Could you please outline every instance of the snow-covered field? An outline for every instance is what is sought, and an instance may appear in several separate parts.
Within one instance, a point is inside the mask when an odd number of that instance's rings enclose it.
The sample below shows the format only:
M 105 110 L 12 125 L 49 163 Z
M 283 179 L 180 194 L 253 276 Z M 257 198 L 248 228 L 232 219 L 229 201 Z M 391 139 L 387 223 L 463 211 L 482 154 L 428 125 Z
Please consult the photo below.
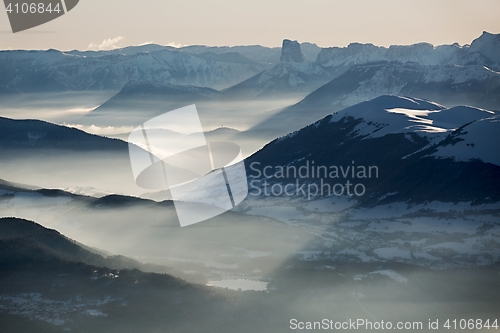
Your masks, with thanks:
M 108 315 L 101 311 L 102 307 L 109 303 L 117 301 L 109 297 L 106 297 L 100 300 L 94 300 L 81 298 L 65 300 L 55 300 L 45 297 L 39 293 L 25 293 L 14 296 L 0 295 L 0 311 L 5 312 L 11 315 L 19 315 L 28 317 L 31 320 L 37 319 L 57 326 L 64 325 L 71 316 L 86 316 L 105 317 Z
M 334 260 L 346 260 L 363 262 L 392 261 L 410 263 L 424 266 L 439 267 L 478 265 L 490 264 L 500 260 L 500 220 L 498 216 L 499 204 L 491 205 L 473 206 L 469 203 L 458 204 L 437 202 L 415 205 L 400 203 L 370 208 L 347 208 L 335 210 L 346 201 L 341 198 L 324 198 L 321 203 L 295 199 L 267 197 L 253 200 L 245 206 L 245 214 L 267 216 L 315 235 L 314 241 L 305 249 L 297 253 L 298 257 L 304 260 L 318 260 L 327 258 Z

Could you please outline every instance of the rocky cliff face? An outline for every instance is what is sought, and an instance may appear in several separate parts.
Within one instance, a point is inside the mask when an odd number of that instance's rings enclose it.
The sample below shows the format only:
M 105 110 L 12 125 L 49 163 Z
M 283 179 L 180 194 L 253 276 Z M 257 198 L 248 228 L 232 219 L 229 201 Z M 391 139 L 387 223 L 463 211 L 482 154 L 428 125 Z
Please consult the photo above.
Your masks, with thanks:
M 379 47 L 369 44 L 352 43 L 348 46 L 342 48 L 338 47 L 326 48 L 322 49 L 317 58 L 317 63 L 322 66 L 327 67 L 348 67 L 359 64 L 380 61 L 414 62 L 425 66 L 448 65 L 459 65 L 463 66 L 473 64 L 480 65 L 484 65 L 496 71 L 500 70 L 500 36 L 483 31 L 483 34 L 469 45 L 460 46 L 456 43 L 449 45 L 434 46 L 428 43 L 419 43 L 411 45 L 393 45 L 389 47 Z
M 282 46 L 282 50 L 280 60 L 282 62 L 292 62 L 301 63 L 305 61 L 303 54 L 302 54 L 300 45 L 297 41 L 293 41 L 286 39 L 283 42 Z

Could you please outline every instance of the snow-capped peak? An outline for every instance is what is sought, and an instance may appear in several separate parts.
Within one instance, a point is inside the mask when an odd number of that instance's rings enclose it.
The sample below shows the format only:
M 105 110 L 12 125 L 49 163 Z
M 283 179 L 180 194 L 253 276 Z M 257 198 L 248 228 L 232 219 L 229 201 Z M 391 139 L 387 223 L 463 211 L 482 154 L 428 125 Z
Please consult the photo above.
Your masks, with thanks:
M 492 34 L 484 31 L 482 35 L 478 38 L 473 41 L 470 47 L 470 52 L 476 52 L 480 54 L 489 60 L 494 63 L 500 63 L 500 34 Z
M 317 57 L 317 63 L 325 67 L 343 67 L 372 62 L 383 61 L 414 62 L 425 66 L 448 65 L 459 65 L 463 66 L 471 64 L 485 65 L 498 71 L 500 67 L 500 34 L 492 34 L 484 31 L 483 34 L 469 45 L 461 46 L 458 44 L 434 46 L 428 43 L 419 43 L 411 45 L 393 45 L 389 47 L 379 47 L 369 44 L 352 43 L 347 47 L 339 47 L 325 48 L 321 50 Z
M 353 106 L 331 116 L 330 122 L 336 122 L 345 117 L 351 117 L 355 119 L 361 119 L 362 121 L 352 132 L 352 136 L 362 136 L 366 138 L 382 137 L 388 134 L 403 133 L 416 133 L 427 137 L 442 133 L 451 132 L 462 126 L 471 122 L 495 116 L 494 112 L 471 107 L 461 106 L 447 109 L 438 104 L 419 99 L 397 96 L 382 96 L 373 100 Z
M 469 161 L 474 159 L 500 166 L 500 154 L 498 154 L 498 147 L 500 147 L 500 116 L 494 116 L 475 121 L 465 126 L 458 129 L 450 135 L 451 140 L 444 141 L 437 147 L 437 151 L 432 155 L 438 157 L 443 157 L 452 158 L 458 161 Z

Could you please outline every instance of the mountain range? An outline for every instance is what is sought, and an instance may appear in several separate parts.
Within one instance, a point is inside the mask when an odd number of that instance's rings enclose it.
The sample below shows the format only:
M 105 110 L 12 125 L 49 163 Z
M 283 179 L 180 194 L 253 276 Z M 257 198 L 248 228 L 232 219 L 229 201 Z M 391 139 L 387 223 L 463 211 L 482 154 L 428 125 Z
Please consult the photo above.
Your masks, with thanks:
M 484 33 L 469 45 L 433 45 L 426 43 L 385 47 L 356 43 L 343 47 L 322 48 L 314 44 L 285 39 L 281 47 L 247 46 L 217 47 L 198 45 L 175 47 L 150 44 L 103 51 L 0 51 L 0 113 L 20 119 L 0 118 L 0 332 L 182 332 L 290 332 L 290 318 L 319 321 L 326 317 L 338 322 L 356 318 L 414 323 L 463 317 L 496 319 L 499 306 L 500 220 L 500 34 Z M 130 165 L 128 131 L 161 114 L 195 103 L 207 142 L 230 142 L 239 145 L 245 158 L 249 193 L 244 201 L 217 217 L 181 229 L 170 191 L 148 192 L 136 185 Z M 180 132 L 149 128 L 144 140 L 148 143 L 186 135 Z M 231 170 L 229 165 L 222 174 L 232 195 Z M 48 119 L 52 112 L 64 125 L 24 117 Z M 108 137 L 90 134 L 77 128 L 112 133 Z
M 457 65 L 426 66 L 416 63 L 386 62 L 377 62 L 369 64 L 354 65 L 344 73 L 311 93 L 302 100 L 294 105 L 284 108 L 268 119 L 257 125 L 255 129 L 266 129 L 277 123 L 281 124 L 281 132 L 304 126 L 313 120 L 318 119 L 328 114 L 376 97 L 389 94 L 415 97 L 435 101 L 448 107 L 467 105 L 493 110 L 500 110 L 500 74 L 484 66 L 478 65 L 457 66 Z
M 253 77 L 223 91 L 224 96 L 231 99 L 242 100 L 257 98 L 267 98 L 302 97 L 329 81 L 332 77 L 331 73 L 314 61 L 307 61 L 302 53 L 301 46 L 298 42 L 285 39 L 281 49 L 281 55 L 279 63 L 273 67 L 260 73 Z
M 455 66 L 484 66 L 493 73 L 500 71 L 500 36 L 485 32 L 469 45 L 461 46 L 457 44 L 437 46 L 423 43 L 406 46 L 377 47 L 371 44 L 353 43 L 346 47 L 320 48 L 313 44 L 284 40 L 282 48 L 268 48 L 260 46 L 220 47 L 190 46 L 177 49 L 153 44 L 107 51 L 75 51 L 63 52 L 55 50 L 39 51 L 0 51 L 0 91 L 6 93 L 21 92 L 120 89 L 130 82 L 156 82 L 164 84 L 188 85 L 220 89 L 227 89 L 234 94 L 252 97 L 275 93 L 304 94 L 345 73 L 354 66 L 378 62 L 416 63 L 422 66 L 451 66 L 449 70 L 443 69 L 445 74 Z
M 268 112 L 265 106 L 257 104 L 245 112 L 269 115 L 261 119 L 256 119 L 252 125 L 254 133 L 265 132 L 282 135 L 306 125 L 331 113 L 381 95 L 402 95 L 435 101 L 448 107 L 467 105 L 492 110 L 500 110 L 500 73 L 496 70 L 500 64 L 499 35 L 484 33 L 470 45 L 460 46 L 456 44 L 433 47 L 425 43 L 406 46 L 377 47 L 370 44 L 352 44 L 344 48 L 327 48 L 319 50 L 313 62 L 303 54 L 307 44 L 284 39 L 280 58 L 262 71 L 228 88 L 216 90 L 211 88 L 196 87 L 196 83 L 166 79 L 129 80 L 116 95 L 79 121 L 89 125 L 137 125 L 146 120 L 170 110 L 195 103 L 210 116 L 221 110 L 229 111 L 235 109 L 234 102 L 245 106 L 257 101 L 275 100 L 284 102 Z M 142 47 L 140 53 L 134 53 L 128 47 L 123 57 L 144 55 L 148 48 Z M 119 51 L 115 50 L 110 56 L 116 56 Z M 252 48 L 263 52 L 264 48 Z M 198 50 L 202 47 L 193 47 Z
M 196 55 L 167 48 L 145 52 L 109 53 L 105 52 L 89 55 L 82 55 L 54 50 L 42 51 L 0 51 L 0 74 L 2 78 L 1 91 L 14 92 L 37 92 L 79 90 L 119 90 L 130 81 L 144 81 L 203 86 L 218 88 L 230 86 L 251 76 L 266 68 L 266 64 L 258 63 L 244 57 L 237 53 L 227 53 L 221 54 L 205 53 Z
M 322 166 L 328 169 L 332 166 L 353 169 L 376 167 L 377 172 L 370 176 L 361 174 L 361 180 L 355 172 L 331 176 L 326 174 L 298 179 L 301 184 L 326 184 L 330 186 L 350 180 L 353 184 L 361 182 L 367 190 L 358 200 L 368 205 L 379 205 L 397 201 L 424 202 L 436 201 L 485 203 L 500 201 L 500 162 L 496 148 L 499 144 L 500 122 L 498 113 L 471 107 L 461 107 L 447 108 L 439 104 L 420 99 L 395 96 L 381 96 L 369 101 L 360 103 L 328 116 L 308 126 L 273 141 L 247 159 L 247 167 L 257 162 L 261 171 L 254 173 L 260 187 L 286 183 L 295 180 L 296 175 L 267 174 L 261 173 L 264 167 L 269 166 L 271 170 L 291 168 L 297 170 L 303 167 L 310 170 Z M 319 197 L 332 195 L 331 190 Z
M 335 320 L 369 313 L 389 320 L 424 318 L 444 307 L 450 312 L 438 312 L 444 317 L 451 317 L 457 303 L 466 304 L 468 314 L 494 316 L 498 291 L 498 214 L 500 169 L 497 150 L 499 136 L 497 112 L 466 106 L 449 108 L 427 100 L 397 96 L 382 96 L 345 109 L 271 142 L 247 160 L 249 179 L 263 187 L 296 182 L 294 178 L 255 177 L 253 162 L 272 169 L 315 165 L 346 167 L 375 165 L 379 176 L 367 179 L 348 175 L 341 181 L 363 182 L 367 193 L 359 198 L 312 195 L 311 199 L 285 196 L 261 197 L 251 196 L 236 209 L 204 223 L 179 229 L 172 201 L 159 202 L 117 195 L 96 198 L 0 180 L 0 243 L 0 322 L 3 331 L 90 332 L 159 331 L 166 327 L 173 332 L 223 332 L 288 331 L 287 321 L 305 304 L 308 318 L 319 319 L 332 314 L 332 299 L 343 300 L 334 311 Z M 52 176 L 62 177 L 70 171 L 72 183 L 89 170 L 89 179 L 117 174 L 117 169 L 101 167 L 99 160 L 125 148 L 127 143 L 88 134 L 76 129 L 34 120 L 14 120 L 1 118 L 2 167 L 14 156 L 3 155 L 11 147 L 28 152 L 26 162 L 39 172 L 40 161 L 48 160 L 53 163 L 44 177 L 37 173 L 35 179 Z M 212 283 L 225 282 L 224 277 L 237 277 L 238 281 L 252 278 L 265 281 L 268 291 L 234 291 L 192 284 L 168 274 L 146 273 L 163 270 L 176 276 L 213 279 Z M 131 255 L 144 261 L 162 260 L 161 265 L 146 265 L 124 257 L 106 254 L 101 247 L 110 252 Z M 74 168 L 68 161 L 83 154 L 87 164 Z M 319 177 L 301 179 L 299 185 L 318 184 Z M 12 166 L 20 170 L 20 159 L 11 159 Z M 327 177 L 326 182 L 332 186 L 341 180 Z M 44 227 L 21 217 L 39 221 Z M 408 299 L 413 312 L 407 314 Z
M 469 45 L 460 46 L 457 42 L 451 45 L 444 45 L 434 46 L 428 43 L 419 43 L 407 46 L 399 45 L 393 45 L 388 48 L 376 46 L 372 44 L 351 43 L 348 47 L 343 48 L 337 47 L 325 48 L 321 50 L 317 57 L 318 64 L 327 67 L 338 68 L 343 67 L 346 69 L 350 66 L 373 62 L 388 61 L 413 62 L 428 66 L 439 65 L 459 65 L 463 66 L 471 64 L 481 64 L 496 71 L 500 71 L 500 35 L 491 33 L 484 31 L 482 35 L 476 39 Z
M 465 106 L 448 108 L 437 103 L 421 99 L 387 95 L 341 110 L 297 131 L 272 141 L 247 160 L 247 166 L 256 161 L 263 165 L 282 166 L 293 165 L 299 167 L 309 160 L 321 165 L 376 165 L 380 171 L 381 178 L 364 180 L 374 192 L 361 198 L 366 202 L 377 203 L 378 199 L 390 193 L 400 193 L 390 199 L 423 201 L 430 200 L 487 202 L 498 200 L 499 187 L 490 179 L 497 179 L 500 162 L 495 147 L 499 145 L 498 112 Z M 110 179 L 120 179 L 120 185 L 134 187 L 129 164 L 127 142 L 88 134 L 79 130 L 34 120 L 14 120 L 0 118 L 0 146 L 3 152 L 5 169 L 14 181 L 22 182 L 24 177 L 33 177 L 64 166 L 54 165 L 46 170 L 39 167 L 48 163 L 48 155 L 55 161 L 67 159 L 75 154 L 74 161 L 93 155 L 95 165 L 89 169 L 86 162 L 63 174 L 95 174 L 94 168 L 100 165 L 107 165 L 99 171 Z M 207 136 L 229 139 L 243 135 L 237 131 L 220 128 Z M 90 185 L 98 189 L 103 182 Z M 110 187 L 102 188 L 105 192 L 113 192 Z M 70 184 L 66 186 L 83 186 L 84 184 Z M 82 157 L 78 157 L 79 150 L 85 153 Z M 273 178 L 267 181 L 281 181 Z M 45 184 L 29 182 L 40 186 Z M 333 183 L 337 179 L 327 179 Z M 445 170 L 456 170 L 450 173 Z M 437 189 L 429 192 L 429 188 Z

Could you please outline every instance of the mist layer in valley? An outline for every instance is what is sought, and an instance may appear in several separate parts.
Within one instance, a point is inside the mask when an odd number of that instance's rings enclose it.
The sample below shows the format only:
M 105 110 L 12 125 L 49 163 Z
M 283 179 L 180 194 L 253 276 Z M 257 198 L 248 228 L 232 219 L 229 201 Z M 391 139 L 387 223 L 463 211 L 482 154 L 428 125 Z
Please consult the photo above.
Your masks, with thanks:
M 471 318 L 496 321 L 499 307 L 500 218 L 499 101 L 499 36 L 485 32 L 468 46 L 418 44 L 386 47 L 355 43 L 343 48 L 320 48 L 314 44 L 285 40 L 281 49 L 256 46 L 224 48 L 194 46 L 177 49 L 153 44 L 101 52 L 19 51 L 0 52 L 0 303 L 0 326 L 4 331 L 91 332 L 289 332 L 293 318 L 300 322 L 363 320 L 373 322 L 407 322 L 420 331 L 431 331 L 427 322 L 440 320 L 440 331 L 447 319 Z M 195 103 L 207 142 L 232 142 L 241 146 L 245 161 L 249 194 L 241 204 L 218 216 L 182 229 L 170 191 L 147 190 L 136 185 L 130 162 L 128 136 L 133 129 L 164 113 Z M 165 128 L 147 129 L 153 142 L 165 137 Z M 200 133 L 168 133 L 170 137 L 186 138 Z M 359 331 L 372 331 L 364 325 Z

